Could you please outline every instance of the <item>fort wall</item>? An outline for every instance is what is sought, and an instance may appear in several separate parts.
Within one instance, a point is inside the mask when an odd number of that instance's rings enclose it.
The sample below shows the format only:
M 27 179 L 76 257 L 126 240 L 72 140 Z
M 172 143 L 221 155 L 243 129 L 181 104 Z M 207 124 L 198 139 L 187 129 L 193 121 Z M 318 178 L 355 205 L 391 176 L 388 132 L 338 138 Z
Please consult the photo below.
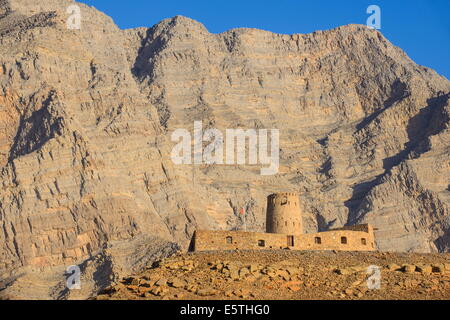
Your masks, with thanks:
M 250 249 L 280 249 L 303 250 L 329 250 L 352 251 L 375 251 L 375 245 L 373 228 L 367 224 L 352 226 L 348 226 L 317 233 L 303 234 L 302 221 L 302 214 L 298 194 L 288 192 L 272 194 L 267 197 L 266 228 L 266 233 L 256 232 L 230 231 L 211 231 L 199 230 L 195 232 L 192 238 L 189 250 L 196 251 Z
M 322 232 L 317 233 L 294 235 L 271 233 L 248 232 L 238 231 L 207 231 L 199 230 L 195 232 L 192 241 L 192 250 L 197 251 L 223 250 L 278 249 L 305 250 L 329 250 L 352 251 L 374 251 L 375 249 L 373 230 L 370 225 L 359 225 L 357 226 L 349 227 Z

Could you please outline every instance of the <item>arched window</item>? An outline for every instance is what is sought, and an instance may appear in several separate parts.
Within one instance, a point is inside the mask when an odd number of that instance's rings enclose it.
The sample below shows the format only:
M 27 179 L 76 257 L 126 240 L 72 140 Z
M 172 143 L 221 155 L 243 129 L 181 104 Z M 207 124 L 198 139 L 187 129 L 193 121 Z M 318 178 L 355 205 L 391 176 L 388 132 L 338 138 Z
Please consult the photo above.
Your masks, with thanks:
M 232 237 L 231 236 L 227 236 L 226 239 L 226 243 L 228 244 L 232 244 Z
M 362 245 L 366 245 L 367 243 L 366 239 L 365 238 L 361 238 L 361 243 Z
M 265 240 L 258 240 L 258 246 L 261 247 L 265 247 Z
M 342 238 L 341 236 L 341 244 L 347 244 L 347 237 L 343 236 Z
M 321 244 L 321 238 L 319 237 L 315 237 L 314 241 L 315 239 L 315 244 Z

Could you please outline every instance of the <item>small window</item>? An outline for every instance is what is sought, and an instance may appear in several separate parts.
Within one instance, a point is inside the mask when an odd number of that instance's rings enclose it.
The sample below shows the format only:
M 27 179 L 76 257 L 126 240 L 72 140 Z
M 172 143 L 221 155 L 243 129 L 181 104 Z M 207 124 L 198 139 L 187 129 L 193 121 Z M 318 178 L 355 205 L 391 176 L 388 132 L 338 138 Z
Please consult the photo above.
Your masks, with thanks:
M 226 243 L 228 244 L 232 244 L 232 238 L 233 237 L 229 236 L 227 237 L 226 238 Z
M 367 243 L 365 238 L 361 238 L 361 243 L 362 245 L 366 245 Z
M 287 221 L 285 221 L 285 226 L 287 226 Z
M 347 244 L 347 237 L 341 237 L 341 244 Z
M 265 240 L 258 240 L 258 246 L 261 247 L 265 247 Z
M 319 237 L 315 237 L 315 244 L 321 244 L 321 238 Z

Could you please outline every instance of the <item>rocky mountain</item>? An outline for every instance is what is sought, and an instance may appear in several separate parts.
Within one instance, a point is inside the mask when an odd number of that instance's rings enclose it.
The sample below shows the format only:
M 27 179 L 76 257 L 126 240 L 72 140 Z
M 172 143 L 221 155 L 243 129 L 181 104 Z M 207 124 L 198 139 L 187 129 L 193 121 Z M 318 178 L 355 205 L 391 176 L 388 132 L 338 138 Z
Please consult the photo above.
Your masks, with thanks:
M 128 276 L 101 291 L 96 300 L 216 300 L 361 300 L 377 300 L 381 299 L 396 300 L 448 300 L 450 296 L 450 266 L 448 254 L 431 254 L 379 252 L 290 251 L 286 250 L 248 250 L 237 251 L 196 252 L 192 254 L 180 254 L 160 261 L 152 267 L 132 276 Z M 379 288 L 375 281 L 377 272 L 380 276 Z
M 432 70 L 415 64 L 402 50 L 394 46 L 379 32 L 360 25 L 350 25 L 309 34 L 284 35 L 253 29 L 236 29 L 213 35 L 199 22 L 180 16 L 164 20 L 151 28 L 120 30 L 109 17 L 91 7 L 68 0 L 0 0 L 0 279 L 6 284 L 27 273 L 83 263 L 101 255 L 100 261 L 117 261 L 107 268 L 111 274 L 126 266 L 137 266 L 160 255 L 157 250 L 135 250 L 155 243 L 168 254 L 177 248 L 186 249 L 195 228 L 264 230 L 266 197 L 270 193 L 282 191 L 300 192 L 306 233 L 359 223 L 370 223 L 376 228 L 377 248 L 391 251 L 448 252 L 450 248 L 450 178 L 449 81 Z M 215 128 L 223 132 L 229 128 L 256 129 L 278 129 L 280 136 L 280 166 L 277 175 L 260 175 L 261 165 L 224 165 L 220 164 L 178 165 L 171 160 L 172 133 L 181 127 L 193 133 L 194 121 L 201 121 L 204 128 Z M 66 27 L 71 14 L 68 7 L 75 4 L 81 9 L 81 30 Z M 115 258 L 130 252 L 127 263 Z

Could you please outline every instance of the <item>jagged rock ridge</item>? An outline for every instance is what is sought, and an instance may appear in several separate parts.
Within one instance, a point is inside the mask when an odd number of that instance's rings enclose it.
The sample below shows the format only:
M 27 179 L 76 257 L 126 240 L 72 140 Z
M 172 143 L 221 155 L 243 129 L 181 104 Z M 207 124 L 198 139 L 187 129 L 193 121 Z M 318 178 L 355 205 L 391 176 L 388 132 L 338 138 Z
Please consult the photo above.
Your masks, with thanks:
M 305 231 L 313 232 L 343 225 L 368 222 L 375 225 L 378 249 L 399 251 L 444 252 L 450 249 L 449 182 L 449 81 L 428 68 L 417 65 L 378 32 L 359 25 L 350 25 L 309 34 L 282 35 L 254 29 L 236 29 L 213 35 L 200 23 L 180 16 L 165 20 L 150 28 L 120 30 L 110 18 L 90 7 L 81 4 L 82 30 L 70 30 L 66 27 L 68 0 L 53 0 L 39 3 L 29 0 L 0 0 L 0 227 L 0 279 L 12 279 L 24 268 L 44 268 L 78 263 L 95 255 L 109 242 L 129 242 L 139 236 L 149 236 L 186 248 L 194 228 L 240 229 L 244 221 L 238 211 L 245 207 L 247 230 L 263 231 L 267 193 L 293 190 L 302 194 Z M 204 128 L 276 128 L 280 130 L 280 172 L 273 176 L 261 176 L 256 166 L 197 165 L 174 165 L 170 158 L 172 132 L 178 128 L 192 129 L 194 121 L 202 120 Z

